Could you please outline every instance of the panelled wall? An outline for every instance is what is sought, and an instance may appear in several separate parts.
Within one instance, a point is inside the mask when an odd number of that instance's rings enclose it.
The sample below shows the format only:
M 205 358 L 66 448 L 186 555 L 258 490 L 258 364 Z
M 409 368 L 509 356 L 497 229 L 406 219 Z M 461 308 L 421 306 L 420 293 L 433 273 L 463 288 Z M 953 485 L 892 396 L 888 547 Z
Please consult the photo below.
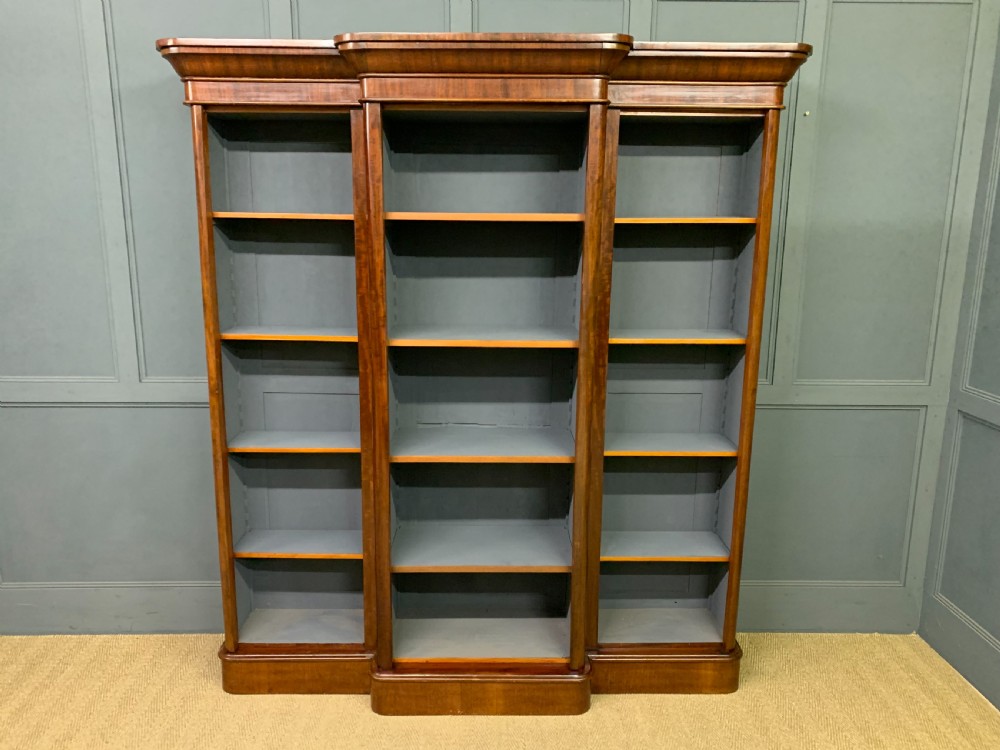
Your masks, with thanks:
M 154 39 L 166 36 L 327 38 L 349 30 L 628 32 L 641 39 L 684 41 L 807 41 L 816 49 L 789 91 L 784 129 L 749 522 L 741 626 L 747 629 L 913 631 L 918 620 L 976 188 L 986 123 L 1000 7 L 980 0 L 301 0 L 176 0 L 166 4 L 118 0 L 0 0 L 3 94 L 10 103 L 0 124 L 0 498 L 0 632 L 216 630 L 220 628 L 189 119 L 175 75 L 153 50 Z M 976 416 L 960 423 L 955 465 L 977 460 L 999 433 Z M 1000 392 L 987 361 L 997 331 L 986 306 L 977 318 L 995 334 L 970 360 L 968 393 Z M 952 514 L 985 501 L 972 486 L 957 482 Z M 968 283 L 997 287 L 985 271 Z
M 922 635 L 996 704 L 1000 705 L 1000 491 L 1000 192 L 1000 63 L 995 72 L 986 143 L 983 153 L 975 220 L 962 307 L 957 348 L 932 531 L 920 629 Z

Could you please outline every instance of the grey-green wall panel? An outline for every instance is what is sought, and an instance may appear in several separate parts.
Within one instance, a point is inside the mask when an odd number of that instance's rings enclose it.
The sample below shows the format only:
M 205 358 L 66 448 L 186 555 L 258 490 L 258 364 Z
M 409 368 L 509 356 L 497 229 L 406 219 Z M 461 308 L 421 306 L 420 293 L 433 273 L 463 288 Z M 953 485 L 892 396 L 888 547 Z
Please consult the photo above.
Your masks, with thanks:
M 267 0 L 178 0 L 167 3 L 141 3 L 107 0 L 105 10 L 112 78 L 111 84 L 117 110 L 121 176 L 126 195 L 125 215 L 131 262 L 133 305 L 136 318 L 140 371 L 144 381 L 203 379 L 204 369 L 198 252 L 189 110 L 181 105 L 182 89 L 173 71 L 157 54 L 152 44 L 160 37 L 269 37 L 269 17 Z
M 587 33 L 628 32 L 630 0 L 473 0 L 473 30 L 486 32 Z
M 139 583 L 96 583 L 14 584 L 0 583 L 0 634 L 167 633 L 222 632 L 221 594 L 218 582 L 179 581 L 151 584 Z
M 5 0 L 0 5 L 0 44 L 4 50 L 3 69 L 4 116 L 0 119 L 0 310 L 0 379 L 117 380 L 102 200 L 96 157 L 95 134 L 79 5 L 47 0 L 32 5 Z
M 756 582 L 805 582 L 900 583 L 907 556 L 909 518 L 913 499 L 923 420 L 920 409 L 844 408 L 763 408 L 758 411 L 748 515 L 744 579 Z
M 1000 277 L 1000 192 L 1000 59 L 995 59 L 987 129 L 988 141 L 983 151 L 961 314 L 959 322 L 947 426 L 930 541 L 920 633 L 988 698 L 1000 706 L 1000 589 L 995 572 L 1000 568 L 1000 428 L 1000 383 L 996 376 L 999 332 L 996 299 Z
M 411 32 L 460 31 L 464 29 L 452 29 L 450 20 L 451 6 L 461 4 L 461 0 L 367 0 L 361 3 L 354 0 L 291 0 L 292 28 L 295 37 L 308 39 L 331 38 L 337 34 L 354 31 L 388 31 Z
M 650 22 L 653 39 L 665 41 L 772 42 L 786 42 L 798 39 L 798 20 L 800 3 L 796 0 L 654 0 Z
M 809 225 L 806 232 L 801 321 L 798 337 L 796 379 L 800 382 L 925 382 L 932 348 L 950 196 L 954 180 L 954 158 L 962 115 L 960 108 L 967 74 L 968 43 L 974 17 L 973 6 L 964 4 L 832 2 L 828 40 L 823 59 L 824 76 L 812 128 L 818 128 L 813 183 L 790 199 L 808 202 Z
M 21 406 L 0 408 L 0 454 L 3 458 L 4 479 L 0 487 L 0 575 L 5 583 L 60 582 L 125 582 L 211 580 L 218 578 L 208 414 L 204 407 L 174 408 Z
M 1000 460 L 1000 429 L 959 414 L 955 473 L 946 501 L 946 527 L 940 553 L 942 560 L 936 593 L 948 599 L 987 632 L 1000 634 L 1000 551 Z

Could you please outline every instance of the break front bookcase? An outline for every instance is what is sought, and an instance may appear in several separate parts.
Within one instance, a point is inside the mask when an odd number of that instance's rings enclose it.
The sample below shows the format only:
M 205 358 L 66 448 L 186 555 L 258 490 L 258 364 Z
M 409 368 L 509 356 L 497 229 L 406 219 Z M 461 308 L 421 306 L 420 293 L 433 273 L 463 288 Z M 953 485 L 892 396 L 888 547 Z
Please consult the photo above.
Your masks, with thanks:
M 727 692 L 737 689 L 740 650 L 735 634 L 780 110 L 785 85 L 811 51 L 803 44 L 736 45 L 640 43 L 625 35 L 360 34 L 319 41 L 163 39 L 156 46 L 179 74 L 191 109 L 225 639 L 220 652 L 225 690 L 236 693 L 368 692 L 378 713 L 581 713 L 593 692 Z

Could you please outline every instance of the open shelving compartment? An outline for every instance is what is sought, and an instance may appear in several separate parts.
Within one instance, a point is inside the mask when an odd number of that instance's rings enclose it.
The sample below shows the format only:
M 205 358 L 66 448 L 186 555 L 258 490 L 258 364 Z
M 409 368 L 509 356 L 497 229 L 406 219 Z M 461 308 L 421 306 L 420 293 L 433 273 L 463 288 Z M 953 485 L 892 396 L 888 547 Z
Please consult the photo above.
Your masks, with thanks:
M 569 656 L 569 575 L 536 573 L 464 573 L 447 575 L 427 574 L 393 574 L 393 657 L 396 662 L 424 660 L 540 660 L 564 662 Z
M 669 344 L 742 345 L 746 342 L 753 257 L 754 229 L 753 225 L 675 224 L 618 224 L 614 233 L 610 322 L 610 344 Z
M 609 355 L 606 403 L 605 456 L 736 456 L 743 380 L 744 348 L 703 345 L 666 346 L 644 345 L 611 345 Z
M 237 611 L 239 622 L 239 643 L 246 644 L 360 644 L 364 642 L 364 614 L 362 580 L 362 564 L 360 560 L 324 560 L 256 559 L 237 561 L 235 565 Z
M 392 462 L 572 463 L 575 453 L 576 351 L 552 349 L 496 349 L 484 356 L 483 350 L 395 347 L 389 353 L 389 392 L 390 449 Z
M 603 562 L 601 567 L 598 641 L 603 646 L 618 644 L 721 644 L 728 582 L 727 566 L 723 563 L 659 562 Z
M 577 223 L 401 221 L 387 223 L 387 290 L 389 342 L 393 346 L 469 346 L 571 348 L 578 346 L 581 225 Z
M 571 562 L 573 466 L 565 464 L 453 464 L 429 463 L 393 465 L 391 489 L 391 563 L 393 575 L 394 655 L 395 661 L 457 659 L 565 659 L 568 654 L 568 593 Z
M 356 455 L 344 454 L 237 454 L 230 457 L 230 499 L 235 557 L 242 559 L 362 559 L 361 494 L 360 458 Z
M 388 108 L 384 114 L 384 201 L 388 219 L 423 220 L 438 214 L 451 218 L 486 219 L 540 221 L 583 221 L 587 116 L 581 111 L 522 111 L 474 109 L 425 110 Z
M 223 340 L 264 340 L 357 341 L 357 313 L 353 222 L 347 221 L 216 219 L 215 240 L 221 336 Z
M 620 124 L 616 194 L 616 224 L 635 223 L 755 223 L 763 137 L 763 119 L 759 116 L 674 116 L 645 113 L 622 116 Z
M 230 453 L 360 453 L 360 416 L 357 351 L 356 344 L 344 343 L 225 341 L 222 360 L 228 448 Z
M 353 216 L 353 187 L 350 119 L 346 111 L 313 114 L 236 113 L 214 113 L 210 118 L 209 146 L 213 212 L 216 218 L 240 218 L 263 220 L 270 218 L 286 218 L 344 220 Z

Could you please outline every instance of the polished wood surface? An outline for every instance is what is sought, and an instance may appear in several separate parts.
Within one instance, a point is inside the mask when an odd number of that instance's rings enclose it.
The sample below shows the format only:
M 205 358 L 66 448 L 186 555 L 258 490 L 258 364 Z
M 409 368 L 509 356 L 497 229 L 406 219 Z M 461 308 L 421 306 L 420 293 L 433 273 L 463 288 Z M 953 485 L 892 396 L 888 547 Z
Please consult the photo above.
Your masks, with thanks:
M 723 630 L 723 642 L 726 648 L 735 648 L 738 605 L 750 474 L 750 463 L 758 382 L 761 339 L 773 204 L 773 197 L 779 133 L 779 111 L 771 110 L 765 118 L 758 199 L 758 213 L 759 221 L 755 235 L 747 337 L 739 428 L 739 455 L 737 459 L 732 539 L 729 544 L 730 550 L 729 580 L 726 601 L 726 615 Z
M 371 656 L 363 653 L 348 653 L 314 648 L 308 653 L 230 653 L 223 649 L 219 654 L 222 666 L 222 684 L 225 691 L 232 694 L 366 694 L 370 692 L 371 678 Z
M 742 653 L 737 644 L 732 651 L 724 654 L 686 653 L 663 654 L 647 653 L 634 654 L 594 652 L 589 655 L 591 687 L 594 693 L 733 693 L 739 685 L 739 665 Z
M 223 604 L 224 648 L 232 652 L 237 647 L 239 623 L 236 604 L 235 573 L 232 555 L 233 545 L 229 485 L 227 434 L 223 391 L 222 356 L 220 340 L 212 205 L 207 114 L 201 106 L 191 106 L 196 198 L 198 210 L 198 227 L 209 406 L 218 543 Z
M 228 692 L 371 692 L 373 710 L 387 714 L 575 714 L 588 709 L 591 692 L 730 692 L 738 686 L 740 652 L 735 635 L 780 109 L 786 83 L 812 51 L 804 44 L 707 44 L 638 42 L 623 34 L 351 34 L 323 41 L 162 39 L 156 47 L 180 75 L 192 114 L 211 427 L 225 635 L 222 651 L 223 685 Z M 229 454 L 360 453 L 364 644 L 240 644 L 234 567 L 236 559 L 360 559 L 356 551 L 235 550 L 229 501 Z M 582 223 L 578 330 L 485 332 L 453 330 L 391 335 L 387 322 L 386 222 Z M 497 112 L 570 110 L 588 115 L 583 212 L 385 212 L 382 109 L 446 109 L 456 107 Z M 577 349 L 576 434 L 543 450 L 545 439 L 519 456 L 462 445 L 437 452 L 405 440 L 394 455 L 390 408 L 390 348 Z M 392 564 L 393 515 L 390 492 L 394 464 L 574 464 L 570 564 Z M 568 659 L 395 658 L 393 644 L 393 575 L 468 573 L 568 575 L 569 633 Z M 358 331 L 247 326 L 220 331 L 213 223 L 240 222 L 251 228 L 276 220 L 354 223 Z M 631 225 L 703 227 L 745 225 L 754 236 L 747 333 L 722 330 L 609 329 L 614 228 Z M 754 216 L 616 216 L 615 209 L 618 140 L 621 116 L 687 117 L 728 122 L 764 119 L 758 209 Z M 217 112 L 229 118 L 351 112 L 353 213 L 213 212 L 208 148 L 209 116 Z M 360 433 L 313 444 L 293 432 L 269 444 L 266 433 L 239 434 L 227 445 L 222 376 L 223 341 L 242 342 L 338 342 L 358 349 Z M 733 529 L 727 554 L 601 552 L 604 457 L 736 457 Z M 610 346 L 740 346 L 745 360 L 737 446 L 719 434 L 605 435 L 606 388 Z M 729 571 L 721 643 L 599 643 L 600 573 L 601 563 L 708 562 Z
M 591 681 L 588 674 L 580 674 L 551 667 L 547 670 L 509 668 L 503 673 L 487 670 L 488 665 L 474 662 L 459 670 L 398 670 L 391 672 L 376 672 L 372 675 L 371 692 L 372 708 L 377 713 L 385 715 L 574 715 L 586 712 L 590 705 Z

